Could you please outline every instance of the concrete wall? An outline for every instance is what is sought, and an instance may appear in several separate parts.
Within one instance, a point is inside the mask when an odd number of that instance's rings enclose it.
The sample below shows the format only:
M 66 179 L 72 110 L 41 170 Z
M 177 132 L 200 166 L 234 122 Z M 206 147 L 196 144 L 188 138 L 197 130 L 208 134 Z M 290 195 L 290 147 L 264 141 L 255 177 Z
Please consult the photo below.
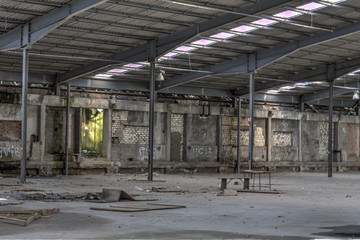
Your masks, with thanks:
M 146 171 L 148 160 L 148 102 L 95 98 L 73 97 L 71 101 L 70 124 L 70 174 L 110 172 L 114 173 L 128 171 Z M 187 171 L 220 172 L 232 172 L 235 168 L 237 145 L 237 112 L 236 108 L 212 105 L 206 108 L 206 115 L 202 104 L 191 104 L 157 103 L 155 107 L 154 146 L 154 169 L 163 172 Z M 323 170 L 327 167 L 328 114 L 292 111 L 278 106 L 276 110 L 262 106 L 256 106 L 254 123 L 254 164 L 256 168 L 266 168 L 275 169 L 286 168 L 292 170 Z M 28 131 L 28 173 L 46 175 L 61 174 L 64 166 L 65 116 L 65 100 L 57 96 L 29 94 Z M 334 138 L 334 170 L 360 169 L 360 120 L 358 116 L 347 116 L 335 113 L 333 134 Z M 12 161 L 18 167 L 21 151 L 19 128 L 21 124 L 21 107 L 17 104 L 0 104 L 0 171 L 6 173 L 10 167 L 1 163 Z M 81 155 L 81 112 L 83 108 L 100 108 L 104 110 L 103 151 L 102 157 L 90 158 Z M 244 108 L 241 113 L 240 140 L 241 168 L 247 168 L 249 127 L 247 122 L 248 110 Z

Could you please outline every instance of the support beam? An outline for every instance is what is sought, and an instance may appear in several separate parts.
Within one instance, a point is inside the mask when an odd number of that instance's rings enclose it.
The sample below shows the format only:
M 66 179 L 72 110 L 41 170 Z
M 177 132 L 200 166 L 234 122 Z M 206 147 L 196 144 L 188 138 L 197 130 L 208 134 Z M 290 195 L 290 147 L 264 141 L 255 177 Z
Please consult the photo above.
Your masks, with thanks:
M 29 50 L 24 48 L 23 53 L 23 59 L 22 80 L 22 124 L 21 129 L 22 151 L 21 167 L 20 174 L 20 182 L 25 184 L 26 180 L 26 172 L 27 150 L 27 108 L 28 102 L 27 104 L 28 88 L 28 81 L 29 59 Z
M 227 24 L 244 19 L 249 15 L 255 15 L 271 9 L 275 7 L 279 7 L 284 4 L 292 2 L 292 0 L 279 0 L 265 1 L 263 0 L 255 3 L 233 13 L 226 14 L 213 19 L 208 20 L 165 36 L 159 38 L 156 45 L 156 52 L 155 57 L 157 58 L 194 37 L 209 30 L 218 28 Z M 113 61 L 120 61 L 131 62 L 144 61 L 148 60 L 147 51 L 147 44 L 144 44 L 113 55 L 109 59 Z M 108 66 L 112 61 L 97 61 L 88 65 L 60 75 L 58 81 L 63 82 L 68 81 L 85 75 Z
M 300 102 L 303 103 L 312 101 L 329 97 L 329 90 L 323 90 L 316 93 L 302 95 L 300 98 Z M 355 91 L 353 89 L 345 88 L 339 88 L 333 87 L 333 83 L 332 82 L 332 87 L 333 91 L 332 96 L 333 96 Z M 330 88 L 330 83 L 329 86 Z
M 148 152 L 148 181 L 152 181 L 153 179 L 153 172 L 154 150 L 154 142 L 153 144 L 154 136 L 154 121 L 155 101 L 156 97 L 155 86 L 155 77 L 156 47 L 156 41 L 153 41 L 148 43 L 148 60 L 150 63 L 150 88 L 149 86 L 150 92 L 149 114 L 149 131 Z
M 333 141 L 332 137 L 333 133 L 332 129 L 333 123 L 333 81 L 330 81 L 329 84 L 329 101 L 330 99 L 329 108 L 329 121 L 328 140 L 328 177 L 332 177 L 332 172 L 333 154 Z
M 281 82 L 270 82 L 255 86 L 255 90 L 256 92 L 270 89 L 279 87 L 285 85 L 284 80 L 290 83 L 302 82 L 304 81 L 308 82 L 319 81 L 323 81 L 327 79 L 327 71 L 328 65 L 324 65 L 323 67 L 313 70 L 301 73 L 293 76 L 287 79 L 282 79 L 283 81 Z M 334 77 L 337 78 L 354 71 L 360 67 L 360 58 L 356 58 L 349 61 L 342 62 L 333 64 L 335 65 L 335 73 Z M 243 89 L 237 90 L 234 93 L 234 95 L 241 96 L 247 95 L 249 91 L 248 87 Z
M 238 102 L 238 120 L 237 137 L 237 173 L 240 174 L 240 166 L 241 154 L 240 150 L 241 144 L 240 140 L 241 126 L 241 97 L 237 98 Z
M 252 170 L 253 166 L 253 155 L 254 135 L 254 90 L 255 82 L 254 75 L 254 71 L 249 72 L 250 84 L 249 103 L 249 155 L 248 160 L 249 170 Z
M 257 68 L 261 68 L 292 53 L 301 49 L 317 44 L 321 43 L 341 37 L 343 37 L 347 35 L 360 30 L 360 21 L 341 28 L 336 29 L 332 32 L 327 32 L 304 38 L 300 40 L 276 47 L 258 52 L 254 54 L 257 60 Z M 246 72 L 249 68 L 247 58 L 248 60 L 249 56 L 245 56 L 240 58 L 235 59 L 222 63 L 217 64 L 209 68 L 205 68 L 200 70 L 209 71 L 213 74 L 225 74 Z M 190 73 L 178 77 L 173 79 L 170 79 L 160 85 L 159 90 L 162 89 L 171 87 L 201 78 L 205 77 L 209 75 L 209 73 L 202 73 L 196 74 Z
M 69 82 L 67 85 L 67 98 L 66 115 L 66 124 L 65 131 L 66 129 L 65 136 L 65 175 L 68 176 L 68 171 L 69 165 L 68 167 L 69 149 L 69 127 L 70 109 L 70 102 L 71 86 Z
M 108 0 L 74 0 L 59 9 L 57 9 L 41 16 L 33 19 L 29 22 L 12 30 L 11 31 L 0 36 L 0 50 L 7 50 L 19 48 L 29 46 L 35 43 L 69 19 L 74 16 L 80 13 L 107 1 Z

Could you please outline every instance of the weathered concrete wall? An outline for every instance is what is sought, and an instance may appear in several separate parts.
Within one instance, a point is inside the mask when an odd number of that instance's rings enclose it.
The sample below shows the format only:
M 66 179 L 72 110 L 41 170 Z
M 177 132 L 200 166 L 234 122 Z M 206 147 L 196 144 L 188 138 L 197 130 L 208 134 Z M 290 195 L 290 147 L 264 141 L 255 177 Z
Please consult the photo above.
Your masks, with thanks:
M 70 150 L 70 173 L 79 174 L 93 172 L 114 172 L 146 170 L 148 162 L 148 102 L 107 99 L 97 95 L 97 98 L 87 98 L 73 97 L 71 101 L 69 146 Z M 192 105 L 165 103 L 157 103 L 155 107 L 154 144 L 154 168 L 164 172 L 180 168 L 194 171 L 198 169 L 216 171 L 233 171 L 236 162 L 237 142 L 237 110 L 231 107 L 215 106 L 205 107 L 206 113 L 201 103 Z M 295 170 L 320 170 L 326 167 L 328 152 L 327 154 L 328 129 L 327 114 L 290 111 L 286 108 L 258 106 L 255 112 L 254 127 L 254 165 L 258 168 L 269 168 L 273 169 L 285 167 Z M 65 132 L 65 103 L 64 98 L 57 96 L 29 94 L 28 133 L 28 169 L 35 169 L 35 174 L 59 174 L 63 171 Z M 360 165 L 360 120 L 358 116 L 347 116 L 334 114 L 334 167 L 340 170 L 359 169 Z M 21 106 L 17 104 L 0 104 L 0 148 L 4 151 L 0 152 L 0 163 L 7 159 L 20 163 L 21 145 L 19 131 L 21 124 Z M 81 149 L 81 133 L 82 113 L 83 108 L 104 108 L 104 139 L 102 157 L 83 157 Z M 240 150 L 241 168 L 247 168 L 248 159 L 249 129 L 247 120 L 248 110 L 243 108 L 240 130 Z M 0 164 L 0 171 L 7 167 Z M 302 134 L 298 133 L 302 128 Z

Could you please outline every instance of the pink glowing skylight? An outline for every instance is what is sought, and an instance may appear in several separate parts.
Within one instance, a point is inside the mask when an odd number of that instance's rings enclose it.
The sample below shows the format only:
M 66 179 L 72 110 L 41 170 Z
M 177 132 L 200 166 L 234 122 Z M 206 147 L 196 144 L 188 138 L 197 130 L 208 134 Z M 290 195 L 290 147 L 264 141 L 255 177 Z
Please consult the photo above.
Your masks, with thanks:
M 133 68 L 138 68 L 143 66 L 144 65 L 134 63 L 131 63 L 124 65 L 124 67 Z
M 202 45 L 205 46 L 210 45 L 216 43 L 216 41 L 204 39 L 200 39 L 200 40 L 195 41 L 190 44 L 198 45 Z
M 223 32 L 220 32 L 220 33 L 210 36 L 211 38 L 224 39 L 228 39 L 235 36 L 235 34 Z
M 104 78 L 109 78 L 113 76 L 114 75 L 106 74 L 96 74 L 95 77 Z
M 292 18 L 297 16 L 302 15 L 302 13 L 290 10 L 286 10 L 288 11 L 284 11 L 274 15 L 276 17 L 287 19 Z
M 318 10 L 318 9 L 326 7 L 326 5 L 315 2 L 311 2 L 309 3 L 298 7 L 296 8 L 302 9 L 307 11 L 311 11 Z
M 244 33 L 252 31 L 258 28 L 256 28 L 256 27 L 244 25 L 241 25 L 241 26 L 231 29 L 233 31 Z
M 185 52 L 191 51 L 197 49 L 194 47 L 186 46 L 182 45 L 184 46 L 181 46 L 175 49 L 176 51 L 180 51 Z
M 251 23 L 255 24 L 265 26 L 271 25 L 277 23 L 277 21 L 269 19 L 264 18 L 253 22 Z
M 107 72 L 114 73 L 123 73 L 129 71 L 125 69 L 121 69 L 115 68 L 116 69 L 112 69 Z
M 179 55 L 179 53 L 171 52 L 168 53 L 163 56 L 166 57 L 173 57 L 174 56 Z

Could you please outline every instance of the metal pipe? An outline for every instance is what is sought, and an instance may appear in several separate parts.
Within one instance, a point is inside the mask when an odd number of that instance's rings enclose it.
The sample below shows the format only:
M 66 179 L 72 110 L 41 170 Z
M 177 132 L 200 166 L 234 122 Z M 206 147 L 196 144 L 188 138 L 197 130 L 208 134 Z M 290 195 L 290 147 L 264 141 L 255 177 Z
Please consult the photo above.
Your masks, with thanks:
M 70 96 L 71 86 L 69 82 L 67 85 L 67 98 L 66 115 L 66 124 L 65 148 L 65 175 L 68 176 L 68 164 L 69 146 L 69 125 L 70 107 Z
M 333 117 L 333 82 L 329 82 L 329 121 L 328 140 L 328 177 L 332 177 L 332 171 L 333 153 L 333 146 L 332 135 Z
M 154 149 L 153 143 L 154 123 L 154 114 L 155 92 L 155 63 L 153 60 L 150 64 L 150 94 L 149 115 L 149 137 L 148 158 L 148 181 L 152 181 L 153 179 L 153 161 L 154 153 L 153 149 Z
M 252 70 L 249 75 L 250 80 L 249 93 L 249 155 L 248 160 L 249 170 L 252 170 L 253 166 L 253 154 L 254 134 L 254 96 L 255 84 L 254 73 Z
M 28 77 L 29 55 L 29 50 L 24 48 L 23 53 L 23 58 L 22 79 L 22 125 L 21 129 L 22 149 L 21 169 L 20 172 L 20 182 L 25 184 L 26 180 L 26 171 L 27 149 L 27 106 L 28 84 Z
M 241 155 L 240 150 L 240 138 L 241 122 L 241 99 L 239 96 L 238 101 L 238 121 L 237 138 L 237 173 L 240 173 L 240 153 Z

